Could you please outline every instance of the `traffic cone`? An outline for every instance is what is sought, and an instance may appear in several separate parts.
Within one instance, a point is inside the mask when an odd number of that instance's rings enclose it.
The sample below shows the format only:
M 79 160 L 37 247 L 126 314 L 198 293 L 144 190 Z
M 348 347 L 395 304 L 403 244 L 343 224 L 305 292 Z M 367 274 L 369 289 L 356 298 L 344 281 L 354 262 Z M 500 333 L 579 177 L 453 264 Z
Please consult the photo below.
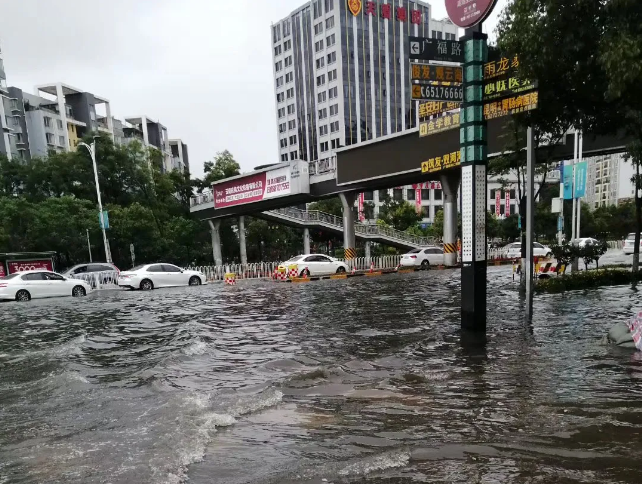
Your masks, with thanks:
M 371 261 L 370 270 L 371 273 L 375 272 L 374 271 L 374 263 L 375 262 Z
M 351 273 L 352 275 L 356 274 L 356 268 L 354 264 L 353 264 Z

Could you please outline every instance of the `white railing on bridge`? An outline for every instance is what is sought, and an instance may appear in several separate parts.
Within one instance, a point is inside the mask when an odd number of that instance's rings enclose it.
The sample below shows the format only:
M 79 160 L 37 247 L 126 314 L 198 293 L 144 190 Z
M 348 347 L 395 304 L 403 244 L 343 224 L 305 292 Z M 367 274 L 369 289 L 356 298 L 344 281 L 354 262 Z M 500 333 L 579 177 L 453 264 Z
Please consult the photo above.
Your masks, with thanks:
M 336 172 L 336 156 L 332 156 L 327 158 L 309 162 L 309 175 L 319 175 Z
M 213 195 L 211 191 L 204 191 L 203 193 L 190 197 L 190 207 L 201 205 L 205 203 L 212 202 L 213 200 Z
M 393 228 L 374 224 L 369 224 L 355 223 L 355 232 L 359 234 L 385 237 L 389 239 L 395 239 L 417 247 L 433 245 L 437 242 L 435 238 L 418 236 L 397 230 Z M 323 223 L 334 226 L 338 229 L 343 229 L 343 218 L 333 215 L 318 211 L 307 211 L 295 208 L 289 207 L 265 212 L 277 215 L 300 221 L 302 225 L 312 222 Z

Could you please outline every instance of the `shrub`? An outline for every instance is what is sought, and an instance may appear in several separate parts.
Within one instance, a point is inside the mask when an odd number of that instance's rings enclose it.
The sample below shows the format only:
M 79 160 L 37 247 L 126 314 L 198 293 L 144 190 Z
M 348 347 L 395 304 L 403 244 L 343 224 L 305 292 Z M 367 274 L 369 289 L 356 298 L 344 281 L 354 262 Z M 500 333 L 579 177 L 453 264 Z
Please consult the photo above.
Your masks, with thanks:
M 536 282 L 535 289 L 536 293 L 558 293 L 570 290 L 577 290 L 605 286 L 624 285 L 629 284 L 634 280 L 634 276 L 629 270 L 623 269 L 604 269 L 576 272 L 566 276 L 548 279 L 543 279 Z M 637 281 L 642 280 L 642 276 L 637 274 Z

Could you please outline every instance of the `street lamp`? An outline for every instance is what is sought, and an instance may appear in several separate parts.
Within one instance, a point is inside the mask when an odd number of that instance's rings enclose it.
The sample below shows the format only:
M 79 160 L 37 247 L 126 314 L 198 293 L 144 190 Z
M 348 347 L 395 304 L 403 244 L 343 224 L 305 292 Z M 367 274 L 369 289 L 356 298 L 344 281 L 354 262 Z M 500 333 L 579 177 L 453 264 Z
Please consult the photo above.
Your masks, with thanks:
M 100 223 L 102 231 L 106 260 L 107 263 L 112 263 L 112 261 L 107 239 L 104 220 L 103 215 L 103 210 L 100 192 L 96 161 L 95 155 L 96 153 L 95 142 L 95 138 L 91 145 L 81 141 L 78 145 L 83 147 L 87 149 L 90 155 L 92 160 L 95 179 L 95 183 L 100 214 Z

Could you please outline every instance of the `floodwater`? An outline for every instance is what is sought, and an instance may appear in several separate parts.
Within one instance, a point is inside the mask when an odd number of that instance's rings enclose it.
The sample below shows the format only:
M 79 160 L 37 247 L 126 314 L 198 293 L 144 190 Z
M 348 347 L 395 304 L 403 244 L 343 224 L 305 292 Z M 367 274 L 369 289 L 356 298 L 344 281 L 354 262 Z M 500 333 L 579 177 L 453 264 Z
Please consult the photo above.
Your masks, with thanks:
M 642 295 L 625 287 L 536 297 L 533 323 L 525 322 L 508 266 L 490 268 L 488 333 L 486 341 L 463 338 L 459 330 L 459 272 L 439 271 L 298 285 L 252 282 L 229 288 L 221 285 L 142 292 L 102 292 L 85 298 L 2 304 L 3 316 L 0 325 L 0 483 L 249 483 L 564 483 L 639 483 L 642 479 L 642 360 L 639 353 L 599 344 L 611 323 L 628 318 L 642 303 Z

